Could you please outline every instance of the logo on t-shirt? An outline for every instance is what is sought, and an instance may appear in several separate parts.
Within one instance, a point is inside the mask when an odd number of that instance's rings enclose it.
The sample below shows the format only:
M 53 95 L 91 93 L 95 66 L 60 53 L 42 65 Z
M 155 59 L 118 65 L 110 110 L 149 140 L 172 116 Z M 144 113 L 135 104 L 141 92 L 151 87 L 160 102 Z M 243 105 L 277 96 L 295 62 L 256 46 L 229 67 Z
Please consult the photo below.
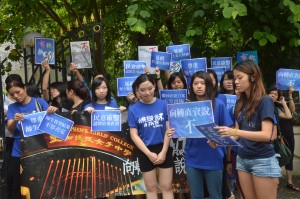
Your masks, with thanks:
M 157 128 L 164 126 L 159 122 L 164 121 L 163 113 L 159 113 L 159 114 L 152 115 L 141 117 L 138 121 L 138 123 L 144 126 L 144 127 L 148 127 Z

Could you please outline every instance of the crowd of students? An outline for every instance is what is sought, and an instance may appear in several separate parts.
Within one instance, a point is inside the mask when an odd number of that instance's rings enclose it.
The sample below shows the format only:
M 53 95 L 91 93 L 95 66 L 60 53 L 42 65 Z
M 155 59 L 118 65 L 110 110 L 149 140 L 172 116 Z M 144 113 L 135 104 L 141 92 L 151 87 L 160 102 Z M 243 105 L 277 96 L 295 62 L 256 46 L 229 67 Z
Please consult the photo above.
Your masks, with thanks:
M 272 135 L 276 134 L 274 126 L 279 125 L 288 130 L 282 131 L 293 154 L 295 144 L 292 120 L 292 114 L 295 110 L 293 99 L 293 86 L 288 92 L 288 104 L 281 92 L 274 87 L 267 94 L 263 82 L 262 75 L 258 66 L 252 61 L 246 60 L 234 66 L 234 70 L 225 72 L 219 84 L 217 76 L 213 70 L 195 72 L 192 77 L 189 86 L 182 72 L 167 73 L 167 86 L 163 86 L 158 67 L 155 71 L 156 79 L 147 72 L 137 77 L 132 86 L 133 93 L 128 94 L 128 122 L 131 138 L 137 148 L 137 154 L 146 189 L 146 197 L 150 199 L 158 198 L 157 193 L 158 184 L 164 199 L 174 199 L 172 186 L 173 176 L 173 163 L 172 150 L 170 143 L 175 130 L 169 126 L 167 111 L 167 103 L 159 98 L 158 90 L 165 89 L 188 89 L 188 101 L 198 101 L 211 100 L 213 106 L 214 122 L 218 125 L 217 129 L 222 137 L 230 137 L 238 141 L 243 147 L 236 148 L 219 146 L 215 143 L 203 138 L 187 138 L 185 146 L 185 169 L 190 189 L 190 195 L 175 194 L 176 199 L 186 197 L 196 199 L 208 196 L 212 199 L 235 198 L 230 188 L 230 176 L 235 176 L 239 198 L 276 198 L 278 184 L 281 173 L 272 142 Z M 19 121 L 23 120 L 24 114 L 44 110 L 51 114 L 58 111 L 68 111 L 72 113 L 80 113 L 84 111 L 91 113 L 96 110 L 104 110 L 106 106 L 126 110 L 126 106 L 118 106 L 111 92 L 109 82 L 100 74 L 94 76 L 90 90 L 74 63 L 71 63 L 70 68 L 77 78 L 67 82 L 54 82 L 49 85 L 50 69 L 49 64 L 43 61 L 42 65 L 46 71 L 43 78 L 41 98 L 31 92 L 30 85 L 25 85 L 19 75 L 13 74 L 9 75 L 5 81 L 8 94 L 14 102 L 8 106 L 7 115 L 7 126 L 14 139 L 11 153 L 7 159 L 9 167 L 8 180 L 9 193 L 8 198 L 21 198 L 20 185 L 20 141 L 21 126 Z M 296 191 L 300 191 L 292 182 L 293 160 L 286 166 L 287 178 L 287 188 Z M 236 94 L 238 98 L 236 105 L 228 111 L 226 107 L 226 98 L 223 94 Z M 279 113 L 279 118 L 273 117 L 276 109 Z M 142 118 L 153 118 L 151 124 Z

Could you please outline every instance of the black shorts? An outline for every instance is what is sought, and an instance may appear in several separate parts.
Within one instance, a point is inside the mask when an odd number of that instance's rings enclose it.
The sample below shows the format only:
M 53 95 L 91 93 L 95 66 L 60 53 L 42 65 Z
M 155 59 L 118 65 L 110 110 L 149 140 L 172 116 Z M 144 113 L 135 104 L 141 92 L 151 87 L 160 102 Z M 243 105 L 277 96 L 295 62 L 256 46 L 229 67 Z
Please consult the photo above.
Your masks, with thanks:
M 174 162 L 173 161 L 172 153 L 172 149 L 173 148 L 169 147 L 167 152 L 165 161 L 161 164 L 157 165 L 154 165 L 151 161 L 142 151 L 138 150 L 137 151 L 137 155 L 140 168 L 141 172 L 147 172 L 152 170 L 156 168 L 156 167 L 163 168 L 169 168 L 173 167 Z M 160 153 L 163 147 L 163 144 L 159 144 L 155 145 L 147 146 L 150 151 L 155 153 L 158 154 Z

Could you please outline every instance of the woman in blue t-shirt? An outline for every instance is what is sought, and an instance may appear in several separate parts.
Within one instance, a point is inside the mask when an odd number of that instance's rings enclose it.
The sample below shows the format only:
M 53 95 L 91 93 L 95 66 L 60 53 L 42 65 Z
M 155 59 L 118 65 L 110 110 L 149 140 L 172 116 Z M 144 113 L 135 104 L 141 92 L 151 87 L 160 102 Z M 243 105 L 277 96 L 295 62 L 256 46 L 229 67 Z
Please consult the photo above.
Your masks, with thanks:
M 223 158 L 225 154 L 225 148 L 223 147 L 213 148 L 208 145 L 206 138 L 188 138 L 186 143 L 185 152 L 185 166 L 192 197 L 194 199 L 203 198 L 203 185 L 204 181 L 206 182 L 209 194 L 211 199 L 218 199 L 222 198 L 222 178 L 223 162 Z M 215 124 L 225 126 L 233 126 L 233 123 L 229 116 L 229 114 L 223 102 L 217 98 L 213 98 L 215 97 L 212 80 L 209 74 L 202 71 L 200 71 L 193 74 L 190 85 L 190 101 L 198 101 L 211 100 L 213 109 L 214 117 Z
M 27 93 L 25 85 L 22 80 L 20 76 L 16 74 L 12 74 L 7 77 L 5 81 L 6 85 L 6 89 L 11 97 L 16 102 L 8 105 L 7 118 L 7 125 L 9 132 L 13 133 L 14 141 L 11 156 L 8 161 L 8 177 L 7 181 L 8 185 L 8 198 L 14 198 L 18 199 L 21 198 L 20 187 L 20 158 L 21 150 L 20 146 L 21 134 L 21 122 L 24 118 L 24 114 L 28 114 L 41 111 L 47 110 L 48 113 L 52 113 L 58 110 L 57 108 L 52 106 L 48 107 L 47 102 L 41 98 L 30 97 Z
M 167 106 L 166 102 L 155 97 L 156 84 L 154 79 L 150 76 L 146 74 L 141 74 L 135 81 L 133 88 L 132 88 L 139 97 L 138 101 L 129 107 L 128 118 L 128 122 L 130 129 L 130 135 L 137 148 L 136 154 L 138 158 L 140 169 L 144 179 L 146 190 L 146 197 L 149 199 L 157 199 L 157 168 L 158 170 L 158 179 L 160 188 L 164 199 L 170 199 L 174 198 L 172 188 L 173 166 L 172 151 L 169 146 L 172 132 L 173 134 L 175 129 L 169 129 L 169 125 L 167 119 Z
M 271 140 L 274 122 L 274 104 L 271 98 L 267 96 L 264 87 L 260 70 L 257 64 L 250 60 L 246 60 L 238 64 L 234 68 L 234 75 L 236 88 L 240 93 L 240 97 L 236 104 L 234 112 L 236 122 L 235 129 L 224 127 L 218 127 L 220 134 L 225 137 L 234 136 L 243 147 L 238 147 L 237 167 L 240 184 L 245 198 L 276 198 L 279 180 L 278 179 L 281 175 L 281 170 L 279 166 Z
M 126 107 L 122 106 L 119 107 L 116 102 L 115 100 L 112 100 L 111 95 L 111 90 L 109 85 L 106 79 L 102 77 L 98 77 L 94 79 L 92 85 L 92 102 L 88 104 L 84 107 L 84 111 L 91 113 L 95 110 L 105 110 L 105 107 L 115 108 L 118 109 L 118 108 L 122 111 L 126 111 Z

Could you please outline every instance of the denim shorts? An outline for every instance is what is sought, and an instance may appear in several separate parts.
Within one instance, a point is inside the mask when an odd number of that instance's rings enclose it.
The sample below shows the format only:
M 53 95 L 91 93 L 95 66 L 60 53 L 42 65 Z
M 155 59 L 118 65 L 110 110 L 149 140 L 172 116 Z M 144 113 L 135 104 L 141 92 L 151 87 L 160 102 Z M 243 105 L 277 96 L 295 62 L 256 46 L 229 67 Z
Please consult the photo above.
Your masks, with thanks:
M 239 156 L 237 156 L 237 167 L 236 165 L 237 170 L 246 172 L 259 177 L 275 177 L 273 178 L 281 177 L 281 169 L 278 163 L 278 161 L 276 157 L 274 156 L 268 158 L 252 159 L 246 159 L 242 158 Z

